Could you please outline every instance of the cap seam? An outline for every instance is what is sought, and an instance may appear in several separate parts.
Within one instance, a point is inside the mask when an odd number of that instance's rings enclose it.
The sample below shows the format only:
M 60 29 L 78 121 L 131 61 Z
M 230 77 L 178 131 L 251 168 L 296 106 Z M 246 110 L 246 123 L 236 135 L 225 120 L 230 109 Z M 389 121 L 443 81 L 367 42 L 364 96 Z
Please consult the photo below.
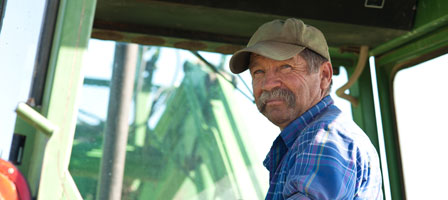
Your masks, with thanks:
M 295 44 L 299 44 L 299 38 L 297 37 L 298 33 L 298 30 L 297 23 L 294 22 L 293 25 L 294 23 L 294 30 L 295 34 L 294 32 L 295 36 L 294 34 L 295 38 Z M 299 46 L 304 46 L 302 45 L 301 45 Z

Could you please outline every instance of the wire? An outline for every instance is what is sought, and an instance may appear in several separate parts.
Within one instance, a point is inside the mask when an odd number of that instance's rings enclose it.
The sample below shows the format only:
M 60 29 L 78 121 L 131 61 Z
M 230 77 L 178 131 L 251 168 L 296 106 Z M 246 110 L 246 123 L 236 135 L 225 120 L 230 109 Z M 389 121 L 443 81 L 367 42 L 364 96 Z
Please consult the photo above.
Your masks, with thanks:
M 189 51 L 193 54 L 206 64 L 213 72 L 221 76 L 222 78 L 228 82 L 236 89 L 253 103 L 255 103 L 255 100 L 250 97 L 244 92 L 236 86 L 234 82 L 228 79 L 227 78 L 227 77 L 218 70 L 215 66 L 210 63 L 197 52 L 195 51 Z M 240 78 L 244 84 L 249 90 L 250 91 L 249 87 L 247 85 L 241 77 Z
M 238 74 L 237 75 L 237 76 L 242 82 L 249 92 L 253 95 L 252 91 L 241 76 Z
M 102 118 L 94 114 L 89 112 L 82 109 L 79 109 L 79 113 L 80 113 L 86 116 L 97 120 L 101 122 L 102 122 L 106 121 Z

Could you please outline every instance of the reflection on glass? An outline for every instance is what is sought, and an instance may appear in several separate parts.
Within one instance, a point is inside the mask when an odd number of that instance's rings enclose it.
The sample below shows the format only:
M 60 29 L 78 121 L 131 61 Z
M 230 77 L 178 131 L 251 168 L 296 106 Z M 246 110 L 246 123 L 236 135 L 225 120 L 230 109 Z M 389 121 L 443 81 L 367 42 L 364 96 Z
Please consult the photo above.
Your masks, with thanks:
M 123 199 L 256 199 L 264 197 L 264 191 L 259 184 L 259 178 L 252 168 L 253 160 L 251 151 L 242 136 L 239 123 L 234 117 L 235 111 L 231 104 L 234 87 L 203 64 L 188 59 L 179 67 L 157 65 L 162 53 L 167 48 L 151 47 L 141 47 L 139 57 L 141 62 L 137 67 L 136 79 L 131 116 L 122 195 Z M 70 166 L 70 170 L 84 199 L 95 199 L 102 148 L 102 141 L 105 124 L 105 115 L 83 109 L 81 104 Z M 90 96 L 85 96 L 87 104 L 105 104 L 110 79 L 89 77 L 87 73 L 84 91 L 94 90 Z M 220 69 L 225 64 L 221 62 Z
M 140 46 L 132 104 L 130 108 L 129 133 L 122 193 L 122 199 L 264 199 L 268 186 L 268 171 L 263 167 L 262 162 L 279 130 L 258 113 L 256 107 L 242 92 L 248 96 L 252 96 L 250 91 L 227 70 L 229 56 L 213 53 L 200 53 L 222 73 L 217 74 L 190 52 L 178 49 L 144 46 Z M 97 192 L 104 132 L 106 120 L 114 51 L 114 42 L 91 40 L 85 70 L 85 77 L 70 165 L 69 169 L 84 199 L 95 199 Z M 345 74 L 335 77 L 335 88 L 343 84 L 347 79 L 345 70 Z M 242 78 L 250 85 L 249 73 L 243 73 Z M 238 91 L 232 83 L 237 83 Z

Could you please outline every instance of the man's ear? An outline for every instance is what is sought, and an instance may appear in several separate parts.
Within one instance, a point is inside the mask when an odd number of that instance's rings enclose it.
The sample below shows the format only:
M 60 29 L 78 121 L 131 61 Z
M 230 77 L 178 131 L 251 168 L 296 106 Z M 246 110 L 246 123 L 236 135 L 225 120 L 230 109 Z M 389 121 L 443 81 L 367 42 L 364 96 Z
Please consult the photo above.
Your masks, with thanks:
M 320 87 L 322 91 L 326 91 L 330 86 L 332 78 L 333 73 L 333 69 L 331 64 L 329 61 L 325 61 L 320 67 L 320 70 L 319 68 L 321 82 Z

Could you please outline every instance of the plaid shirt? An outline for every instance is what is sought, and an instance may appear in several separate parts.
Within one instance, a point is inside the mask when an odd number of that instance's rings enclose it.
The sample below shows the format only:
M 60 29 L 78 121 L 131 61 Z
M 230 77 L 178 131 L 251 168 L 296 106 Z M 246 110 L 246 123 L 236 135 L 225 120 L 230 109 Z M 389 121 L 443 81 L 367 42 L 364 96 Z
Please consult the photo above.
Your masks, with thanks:
M 382 199 L 382 182 L 378 154 L 367 136 L 352 120 L 345 121 L 341 116 L 341 111 L 334 105 L 331 97 L 327 96 L 314 106 L 286 127 L 275 140 L 264 162 L 265 167 L 270 171 L 270 185 L 266 199 L 316 199 L 320 200 L 329 199 Z

